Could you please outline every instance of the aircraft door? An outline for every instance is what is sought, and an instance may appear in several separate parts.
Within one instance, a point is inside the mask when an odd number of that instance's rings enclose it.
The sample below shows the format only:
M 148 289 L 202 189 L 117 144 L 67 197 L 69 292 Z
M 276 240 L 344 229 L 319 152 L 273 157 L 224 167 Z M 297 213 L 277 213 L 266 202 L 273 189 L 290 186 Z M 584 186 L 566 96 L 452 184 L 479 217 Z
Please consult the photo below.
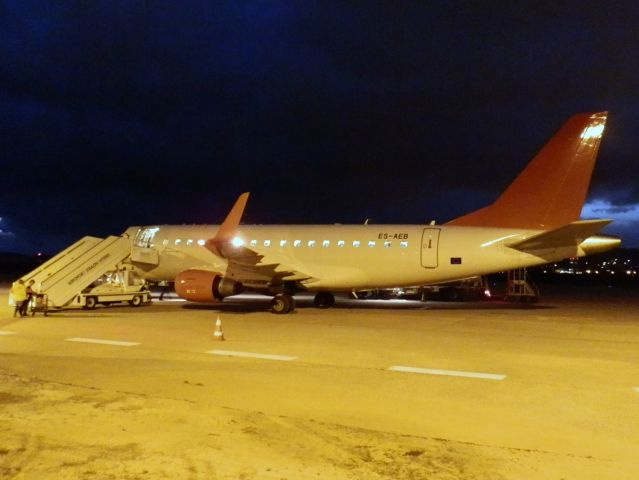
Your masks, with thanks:
M 438 249 L 440 230 L 439 228 L 424 228 L 422 237 L 421 250 L 421 263 L 424 268 L 436 268 L 438 265 Z

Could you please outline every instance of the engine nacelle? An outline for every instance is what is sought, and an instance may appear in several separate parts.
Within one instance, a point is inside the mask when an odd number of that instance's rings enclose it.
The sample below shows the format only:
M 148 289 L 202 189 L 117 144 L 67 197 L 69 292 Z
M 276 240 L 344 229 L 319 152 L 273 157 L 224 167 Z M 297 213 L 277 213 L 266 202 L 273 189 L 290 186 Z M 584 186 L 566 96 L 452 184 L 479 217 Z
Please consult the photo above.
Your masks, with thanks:
M 191 269 L 179 273 L 175 279 L 175 291 L 180 297 L 189 301 L 215 303 L 220 302 L 224 297 L 241 293 L 243 289 L 242 283 L 225 278 L 220 273 L 195 269 Z

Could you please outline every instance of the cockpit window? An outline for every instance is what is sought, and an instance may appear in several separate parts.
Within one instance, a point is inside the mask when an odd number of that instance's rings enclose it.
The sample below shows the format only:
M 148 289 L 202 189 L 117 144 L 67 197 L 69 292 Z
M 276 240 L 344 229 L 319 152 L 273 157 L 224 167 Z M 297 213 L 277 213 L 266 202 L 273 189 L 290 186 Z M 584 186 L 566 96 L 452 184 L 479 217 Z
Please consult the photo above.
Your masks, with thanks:
M 160 229 L 159 227 L 148 227 L 139 230 L 136 236 L 134 244 L 135 246 L 145 248 L 150 248 L 154 246 L 153 241 L 156 234 Z

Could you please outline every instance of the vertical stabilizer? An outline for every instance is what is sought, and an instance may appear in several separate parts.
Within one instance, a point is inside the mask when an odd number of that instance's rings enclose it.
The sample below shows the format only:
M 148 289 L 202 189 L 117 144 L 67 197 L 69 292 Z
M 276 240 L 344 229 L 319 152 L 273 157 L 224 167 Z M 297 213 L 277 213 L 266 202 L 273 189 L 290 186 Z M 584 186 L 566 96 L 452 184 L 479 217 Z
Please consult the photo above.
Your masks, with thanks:
M 586 197 L 595 161 L 607 116 L 607 112 L 578 114 L 569 119 L 564 125 L 534 158 L 499 198 L 491 205 L 448 222 L 448 225 L 542 229 L 549 230 L 578 220 Z

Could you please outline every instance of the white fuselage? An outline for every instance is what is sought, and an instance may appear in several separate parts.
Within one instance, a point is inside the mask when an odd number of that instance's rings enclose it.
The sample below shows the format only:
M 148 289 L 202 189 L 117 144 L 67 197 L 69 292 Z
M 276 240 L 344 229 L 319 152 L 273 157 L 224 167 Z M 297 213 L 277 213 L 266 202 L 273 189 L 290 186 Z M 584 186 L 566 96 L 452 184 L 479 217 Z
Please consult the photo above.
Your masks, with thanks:
M 296 281 L 303 288 L 310 290 L 348 291 L 355 289 L 381 288 L 439 283 L 485 274 L 554 262 L 572 256 L 581 256 L 592 252 L 586 248 L 587 239 L 579 246 L 548 249 L 527 253 L 505 246 L 539 233 L 541 231 L 477 227 L 413 225 L 307 225 L 255 226 L 241 225 L 236 233 L 235 243 L 261 256 L 258 266 L 269 272 L 264 274 L 263 282 L 268 282 L 275 272 L 292 272 L 284 277 L 284 281 Z M 215 255 L 205 248 L 204 241 L 215 236 L 219 226 L 175 226 L 131 227 L 127 232 L 133 239 L 132 261 L 141 275 L 150 280 L 173 280 L 177 274 L 188 269 L 197 268 L 227 274 L 228 261 Z M 254 283 L 248 278 L 237 278 L 248 283 Z M 256 286 L 261 281 L 254 278 Z

